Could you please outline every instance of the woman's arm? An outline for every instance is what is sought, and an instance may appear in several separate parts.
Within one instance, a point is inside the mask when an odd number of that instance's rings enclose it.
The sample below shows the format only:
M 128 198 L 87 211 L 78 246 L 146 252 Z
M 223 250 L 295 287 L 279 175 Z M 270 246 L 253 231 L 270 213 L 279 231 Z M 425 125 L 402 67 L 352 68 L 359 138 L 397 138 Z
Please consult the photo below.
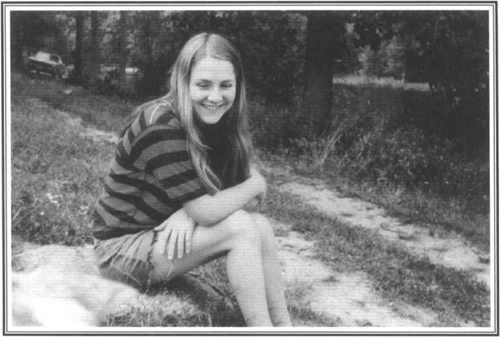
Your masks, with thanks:
M 263 198 L 267 188 L 265 180 L 256 169 L 250 169 L 250 178 L 238 185 L 219 192 L 214 195 L 205 195 L 184 204 L 187 214 L 198 224 L 204 226 L 209 226 L 219 222 L 236 211 L 245 207 L 250 201 L 256 197 Z

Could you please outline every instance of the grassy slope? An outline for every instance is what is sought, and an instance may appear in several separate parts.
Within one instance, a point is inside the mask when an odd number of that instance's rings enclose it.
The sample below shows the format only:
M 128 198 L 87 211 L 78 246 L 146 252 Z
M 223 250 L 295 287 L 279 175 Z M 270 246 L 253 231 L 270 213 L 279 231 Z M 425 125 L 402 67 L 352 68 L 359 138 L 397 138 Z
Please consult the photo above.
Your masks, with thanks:
M 94 96 L 77 88 L 70 88 L 53 81 L 28 80 L 22 77 L 14 80 L 12 106 L 12 148 L 13 232 L 15 239 L 45 244 L 56 243 L 75 245 L 92 242 L 87 226 L 89 212 L 101 186 L 101 181 L 113 152 L 113 145 L 93 142 L 84 138 L 61 121 L 61 116 L 55 109 L 63 110 L 100 129 L 117 132 L 125 125 L 127 117 L 136 103 Z M 276 219 L 291 224 L 294 229 L 305 233 L 309 238 L 317 241 L 317 251 L 323 261 L 338 270 L 361 270 L 369 274 L 379 292 L 392 300 L 401 300 L 431 308 L 440 314 L 444 324 L 456 325 L 454 315 L 486 327 L 489 323 L 488 290 L 465 274 L 432 265 L 426 260 L 410 256 L 395 245 L 389 245 L 370 231 L 354 229 L 326 218 L 291 195 L 277 192 L 276 186 L 279 182 L 275 177 L 269 176 L 270 188 L 266 213 Z M 243 325 L 243 321 L 228 287 L 222 260 L 197 269 L 198 278 L 218 291 L 211 295 L 201 296 L 185 286 L 179 284 L 170 286 L 199 304 L 200 312 L 193 317 L 159 317 L 157 311 L 131 312 L 119 317 L 111 317 L 107 323 L 116 326 L 220 326 Z M 316 326 L 334 326 L 335 322 L 314 314 L 301 301 L 299 290 L 287 289 L 292 313 Z M 64 95 L 63 90 L 73 90 L 72 95 Z M 155 289 L 160 294 L 165 289 Z

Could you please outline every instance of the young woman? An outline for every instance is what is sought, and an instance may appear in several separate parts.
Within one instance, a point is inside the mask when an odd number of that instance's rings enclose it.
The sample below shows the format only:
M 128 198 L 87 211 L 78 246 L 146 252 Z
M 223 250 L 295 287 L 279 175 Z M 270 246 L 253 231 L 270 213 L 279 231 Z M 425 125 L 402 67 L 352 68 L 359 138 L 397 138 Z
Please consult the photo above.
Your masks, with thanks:
M 267 219 L 254 211 L 266 195 L 266 181 L 251 164 L 252 148 L 247 129 L 245 82 L 239 55 L 231 43 L 218 35 L 202 33 L 191 38 L 183 48 L 174 65 L 170 81 L 170 91 L 166 96 L 137 108 L 135 119 L 122 133 L 109 174 L 105 181 L 105 190 L 99 199 L 93 214 L 92 232 L 95 238 L 95 253 L 101 273 L 107 277 L 141 287 L 168 280 L 221 256 L 227 256 L 227 271 L 229 280 L 248 326 L 291 326 L 281 281 L 281 270 L 274 241 L 273 231 Z

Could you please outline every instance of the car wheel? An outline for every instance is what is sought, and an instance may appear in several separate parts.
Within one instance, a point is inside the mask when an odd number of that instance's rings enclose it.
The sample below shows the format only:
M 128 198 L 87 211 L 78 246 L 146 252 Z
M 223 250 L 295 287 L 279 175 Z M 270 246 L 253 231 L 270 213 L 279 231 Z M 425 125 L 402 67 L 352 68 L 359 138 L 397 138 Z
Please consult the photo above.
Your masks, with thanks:
M 64 71 L 61 69 L 57 69 L 57 73 L 56 77 L 62 79 L 64 76 Z

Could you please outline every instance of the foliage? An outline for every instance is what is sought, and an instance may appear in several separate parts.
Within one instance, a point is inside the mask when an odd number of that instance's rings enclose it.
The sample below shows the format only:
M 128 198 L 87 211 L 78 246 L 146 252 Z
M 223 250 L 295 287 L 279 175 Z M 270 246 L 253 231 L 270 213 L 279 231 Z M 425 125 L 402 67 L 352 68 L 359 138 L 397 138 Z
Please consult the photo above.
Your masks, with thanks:
M 445 132 L 446 136 L 462 141 L 466 149 L 474 151 L 488 143 L 489 99 L 489 61 L 488 18 L 486 12 L 465 12 L 438 13 L 435 18 L 432 26 L 427 25 L 415 39 L 421 46 L 416 50 L 409 49 L 407 58 L 407 62 L 410 67 L 425 60 L 428 66 L 421 70 L 421 77 L 428 81 L 434 94 L 442 97 L 445 102 L 440 113 L 446 117 L 450 126 Z
M 21 69 L 23 68 L 25 58 L 29 56 L 37 51 L 46 47 L 44 38 L 47 36 L 53 36 L 57 35 L 59 31 L 55 16 L 52 12 L 13 11 L 11 14 L 11 35 L 16 38 L 10 39 L 12 54 L 11 60 L 14 67 Z M 54 52 L 61 52 L 57 48 Z
M 151 97 L 157 97 L 165 94 L 167 90 L 167 78 L 168 70 L 175 60 L 177 49 L 174 43 L 175 41 L 172 30 L 172 24 L 168 13 L 154 11 L 140 11 L 131 16 L 134 28 L 130 59 L 130 64 L 135 67 L 139 68 L 141 73 L 140 79 L 136 83 L 136 91 L 140 96 Z
M 448 121 L 440 131 L 442 136 L 451 138 L 461 143 L 465 150 L 473 152 L 487 144 L 488 140 L 489 102 L 488 98 L 489 86 L 489 52 L 488 13 L 479 11 L 426 11 L 404 12 L 391 11 L 387 12 L 358 13 L 355 19 L 355 31 L 360 38 L 356 41 L 359 46 L 371 46 L 372 50 L 377 51 L 390 41 L 397 42 L 405 52 L 399 59 L 404 65 L 407 80 L 429 83 L 433 93 L 440 102 L 439 109 L 433 110 L 437 117 Z
M 302 132 L 306 128 L 301 120 L 301 116 L 296 108 L 276 105 L 272 106 L 266 105 L 262 100 L 252 99 L 249 105 L 250 127 L 254 142 L 256 146 L 262 149 L 289 149 L 294 139 L 299 138 Z
M 136 29 L 135 38 L 135 48 L 132 56 L 133 64 L 141 69 L 143 75 L 138 87 L 141 93 L 156 97 L 165 93 L 167 74 L 183 44 L 193 35 L 203 32 L 219 33 L 233 42 L 242 55 L 245 73 L 251 89 L 270 103 L 293 104 L 301 82 L 304 47 L 304 18 L 297 14 L 276 11 L 272 12 L 261 11 L 257 12 L 247 11 L 185 11 L 165 14 L 154 12 L 139 12 L 135 14 Z
M 450 196 L 460 193 L 464 199 L 469 199 L 476 207 L 476 211 L 488 212 L 487 200 L 489 193 L 488 177 L 489 173 L 487 165 L 471 165 L 455 154 L 451 142 L 434 137 L 426 137 L 421 130 L 415 128 L 410 130 L 399 129 L 393 132 L 381 129 L 375 129 L 361 138 L 344 156 L 340 169 L 345 173 L 357 179 L 382 182 L 389 181 L 407 187 L 433 191 L 441 194 Z M 477 208 L 480 204 L 483 207 Z
M 303 79 L 303 67 L 305 48 L 305 18 L 299 14 L 276 11 L 272 12 L 242 12 L 224 13 L 224 18 L 231 18 L 231 24 L 224 28 L 224 34 L 228 36 L 236 46 L 242 55 L 245 72 L 250 86 L 256 94 L 262 97 L 270 104 L 280 104 L 290 106 L 297 103 L 296 99 L 302 87 Z
M 359 72 L 365 75 L 381 77 L 390 77 L 404 81 L 406 78 L 406 66 L 404 60 L 404 38 L 394 37 L 392 39 L 382 42 L 379 51 L 372 50 L 370 46 L 360 47 L 358 56 L 362 65 L 362 66 Z
M 407 80 L 429 83 L 434 97 L 435 106 L 429 105 L 429 110 L 440 121 L 438 130 L 431 122 L 428 126 L 437 134 L 461 145 L 464 151 L 472 153 L 487 144 L 489 129 L 488 16 L 486 11 L 362 11 L 335 13 L 335 34 L 331 34 L 337 46 L 330 51 L 336 74 L 355 69 L 358 61 L 362 61 L 362 70 L 367 74 L 390 76 Z M 181 47 L 190 36 L 203 31 L 219 33 L 229 38 L 242 53 L 251 96 L 260 96 L 268 104 L 283 106 L 290 110 L 299 105 L 305 83 L 304 69 L 307 22 L 317 16 L 324 16 L 330 13 L 271 11 L 134 11 L 128 12 L 129 26 L 126 39 L 130 52 L 130 64 L 139 67 L 141 75 L 136 85 L 137 92 L 144 97 L 158 97 L 167 91 L 168 73 Z M 47 36 L 58 41 L 54 46 L 59 52 L 69 54 L 68 49 L 73 49 L 75 34 L 74 13 L 48 12 L 14 12 L 12 16 L 12 31 L 20 38 L 12 40 L 13 60 L 22 60 L 23 50 L 49 46 Z M 102 62 L 109 65 L 120 61 L 119 30 L 119 11 L 99 12 L 101 25 L 99 34 Z M 333 120 L 322 120 L 327 111 L 313 115 L 310 103 L 300 113 L 305 116 L 312 116 L 307 123 L 317 125 L 329 125 Z M 105 94 L 129 94 L 97 80 L 96 91 Z M 86 20 L 84 53 L 90 53 L 89 20 Z M 313 134 L 317 127 L 306 131 L 313 138 L 326 136 L 322 134 Z M 354 52 L 356 46 L 364 49 L 358 49 L 358 60 Z
M 251 124 L 256 144 L 267 151 L 286 155 L 293 162 L 302 159 L 308 163 L 308 167 L 320 166 L 325 172 L 333 172 L 350 177 L 353 181 L 370 183 L 375 185 L 389 183 L 408 189 L 414 190 L 418 189 L 436 194 L 446 199 L 459 198 L 466 207 L 474 213 L 488 214 L 489 208 L 489 171 L 488 148 L 484 146 L 478 149 L 474 155 L 465 155 L 462 145 L 455 140 L 444 137 L 440 132 L 448 122 L 435 112 L 443 103 L 442 98 L 429 92 L 410 91 L 390 86 L 335 84 L 334 108 L 336 119 L 323 121 L 329 131 L 325 136 L 317 136 L 311 132 L 298 110 L 278 108 L 271 109 L 256 105 L 251 116 Z

